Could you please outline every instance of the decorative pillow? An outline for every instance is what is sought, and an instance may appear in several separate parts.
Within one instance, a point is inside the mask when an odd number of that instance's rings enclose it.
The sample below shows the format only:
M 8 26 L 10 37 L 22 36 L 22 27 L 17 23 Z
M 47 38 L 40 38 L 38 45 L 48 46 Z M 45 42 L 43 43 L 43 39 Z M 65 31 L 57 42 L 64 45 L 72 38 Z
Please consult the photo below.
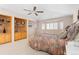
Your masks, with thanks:
M 59 35 L 59 38 L 62 39 L 66 39 L 67 37 L 67 31 L 64 31 L 63 33 Z
M 75 38 L 75 41 L 79 41 L 79 33 L 78 33 Z

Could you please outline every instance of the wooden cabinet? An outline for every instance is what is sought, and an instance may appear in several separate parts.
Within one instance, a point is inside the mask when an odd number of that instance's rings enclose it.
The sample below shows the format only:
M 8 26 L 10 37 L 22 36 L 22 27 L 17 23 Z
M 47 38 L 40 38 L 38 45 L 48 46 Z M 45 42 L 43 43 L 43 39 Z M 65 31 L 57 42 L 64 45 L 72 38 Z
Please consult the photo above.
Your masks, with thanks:
M 12 36 L 12 17 L 10 16 L 0 15 L 0 44 L 5 44 L 3 43 L 11 42 L 12 38 L 11 40 Z M 14 31 L 15 29 L 14 34 L 14 39 L 15 41 L 27 38 L 27 20 L 26 19 L 22 19 L 20 18 L 14 17 Z
M 21 36 L 22 34 L 22 38 L 27 38 L 26 32 L 22 32 Z
M 0 44 L 3 44 L 5 41 L 5 34 L 0 34 Z
M 27 30 L 26 26 L 27 20 L 26 19 L 16 18 L 15 16 L 15 40 L 14 38 L 15 41 L 20 40 L 27 38 L 26 33 L 27 35 Z
M 7 35 L 6 33 L 5 38 L 6 43 L 9 42 L 11 42 L 11 35 L 9 34 Z
M 21 37 L 20 33 L 21 32 L 15 32 L 15 41 L 20 39 L 20 35 Z
M 11 42 L 11 30 L 12 32 L 11 28 L 12 24 L 11 23 L 12 19 L 11 16 L 0 15 L 0 44 L 5 44 L 3 43 Z
M 0 34 L 0 44 L 11 42 L 11 34 Z

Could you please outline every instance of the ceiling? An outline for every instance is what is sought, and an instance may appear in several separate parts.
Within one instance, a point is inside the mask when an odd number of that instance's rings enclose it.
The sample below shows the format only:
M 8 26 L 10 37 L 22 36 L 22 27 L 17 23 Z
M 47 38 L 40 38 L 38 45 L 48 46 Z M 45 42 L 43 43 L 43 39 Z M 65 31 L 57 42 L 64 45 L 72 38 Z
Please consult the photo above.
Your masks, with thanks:
M 17 15 L 24 16 L 24 17 L 37 20 L 37 19 L 40 20 L 48 19 L 52 18 L 56 18 L 69 15 L 72 15 L 74 10 L 78 8 L 79 8 L 79 4 L 0 4 L 0 10 L 3 10 L 11 13 L 14 14 L 14 17 L 17 13 Z M 42 10 L 45 12 L 41 14 L 39 14 L 38 16 L 32 15 L 34 14 L 30 15 L 26 15 L 29 13 L 26 11 L 24 11 L 24 8 L 31 10 L 32 10 L 33 6 L 37 6 L 37 10 Z

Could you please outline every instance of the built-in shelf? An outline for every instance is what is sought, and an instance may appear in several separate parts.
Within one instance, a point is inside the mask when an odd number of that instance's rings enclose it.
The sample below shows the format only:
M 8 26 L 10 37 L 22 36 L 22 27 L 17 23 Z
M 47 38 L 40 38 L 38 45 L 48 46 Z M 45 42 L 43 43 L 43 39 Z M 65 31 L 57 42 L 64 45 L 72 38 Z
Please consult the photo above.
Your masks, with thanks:
M 11 25 L 12 27 L 11 20 L 12 22 L 11 16 L 0 15 L 0 44 L 7 43 L 7 42 L 11 42 Z
M 27 37 L 26 35 L 27 33 L 26 24 L 27 20 L 20 18 L 16 18 L 15 16 L 15 27 L 14 25 L 15 29 L 15 41 L 20 40 Z
M 11 42 L 12 38 L 11 40 L 12 36 L 12 17 L 10 16 L 0 15 L 0 44 L 5 44 L 3 43 Z M 26 23 L 27 25 L 27 20 L 25 19 L 14 17 L 14 22 L 15 20 L 14 25 L 14 29 L 13 27 L 14 31 L 14 39 L 15 41 L 27 38 L 27 27 Z

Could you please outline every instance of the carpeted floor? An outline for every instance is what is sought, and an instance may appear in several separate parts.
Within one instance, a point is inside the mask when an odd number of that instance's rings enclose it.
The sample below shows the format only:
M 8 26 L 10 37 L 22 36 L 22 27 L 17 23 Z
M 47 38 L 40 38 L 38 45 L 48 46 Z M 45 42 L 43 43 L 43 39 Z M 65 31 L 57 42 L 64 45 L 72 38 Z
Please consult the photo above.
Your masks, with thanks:
M 33 49 L 28 45 L 27 40 L 28 39 L 25 39 L 17 41 L 14 43 L 14 48 L 11 43 L 7 43 L 7 44 L 0 45 L 0 55 L 7 55 L 5 54 L 10 55 L 47 55 L 49 54 L 41 51 L 37 51 Z

